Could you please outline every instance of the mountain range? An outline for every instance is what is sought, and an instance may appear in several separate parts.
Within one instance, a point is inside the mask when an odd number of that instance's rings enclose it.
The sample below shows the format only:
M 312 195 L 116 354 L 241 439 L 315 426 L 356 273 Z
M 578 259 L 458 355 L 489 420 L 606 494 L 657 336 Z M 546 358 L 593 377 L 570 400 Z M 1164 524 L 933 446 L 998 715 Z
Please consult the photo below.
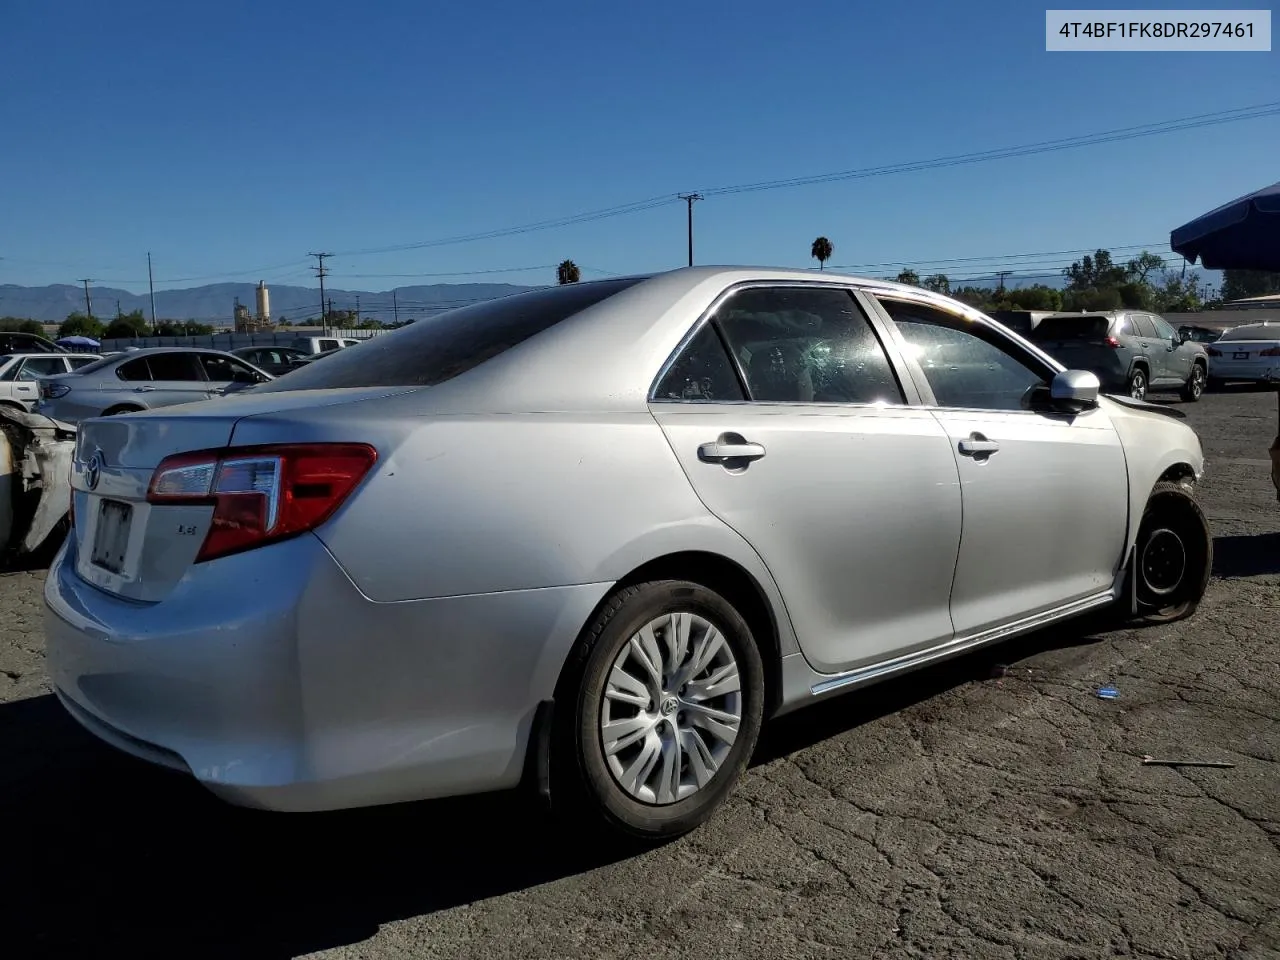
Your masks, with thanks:
M 361 317 L 387 321 L 416 319 L 469 303 L 518 293 L 533 287 L 501 283 L 461 283 L 410 286 L 379 292 L 326 288 L 325 297 L 332 302 L 333 310 L 359 310 Z M 256 283 L 223 283 L 155 292 L 155 312 L 158 320 L 193 320 L 218 326 L 232 326 L 236 301 L 255 311 Z M 0 285 L 0 316 L 27 318 L 44 323 L 62 322 L 71 312 L 85 312 L 84 287 L 62 284 L 36 287 L 5 284 Z M 268 286 L 272 320 L 286 319 L 296 322 L 320 317 L 320 297 L 318 288 L 286 285 Z M 139 310 L 150 320 L 151 308 L 149 296 L 121 289 L 89 286 L 93 317 L 106 321 L 121 313 Z

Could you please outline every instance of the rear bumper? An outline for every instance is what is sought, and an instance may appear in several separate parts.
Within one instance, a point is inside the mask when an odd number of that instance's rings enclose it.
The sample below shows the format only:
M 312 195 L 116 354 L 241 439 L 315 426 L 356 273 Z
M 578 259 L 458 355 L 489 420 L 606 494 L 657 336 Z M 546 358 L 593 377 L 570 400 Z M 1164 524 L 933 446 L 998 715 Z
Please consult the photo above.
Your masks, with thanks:
M 376 604 L 359 593 L 316 537 L 308 536 L 194 567 L 163 603 L 140 604 L 117 599 L 85 583 L 75 574 L 74 539 L 70 537 L 51 568 L 45 589 L 47 662 L 56 692 L 79 723 L 109 744 L 152 762 L 185 771 L 218 795 L 238 805 L 285 811 L 326 810 L 503 789 L 518 784 L 537 702 L 551 697 L 568 649 L 609 585 L 605 584 Z
M 1241 361 L 1219 358 L 1211 358 L 1208 368 L 1208 375 L 1214 379 L 1247 382 L 1261 382 L 1280 377 L 1280 358 L 1261 358 L 1257 360 Z

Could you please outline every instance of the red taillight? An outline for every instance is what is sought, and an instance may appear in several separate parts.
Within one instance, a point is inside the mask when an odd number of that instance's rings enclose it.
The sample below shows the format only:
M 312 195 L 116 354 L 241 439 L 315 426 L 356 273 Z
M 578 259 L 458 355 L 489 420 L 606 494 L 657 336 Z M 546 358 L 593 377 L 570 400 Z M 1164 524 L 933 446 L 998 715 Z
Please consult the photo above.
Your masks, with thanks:
M 378 453 L 369 445 L 316 443 L 250 447 L 182 454 L 166 458 L 155 470 L 146 496 L 149 503 L 177 505 L 213 505 L 214 511 L 210 527 L 195 562 L 201 562 L 285 539 L 314 529 L 330 517 L 371 469 Z
M 1260 356 L 1265 357 L 1275 357 L 1280 356 L 1280 347 L 1271 347 L 1273 348 L 1268 348 L 1260 352 Z
M 1208 347 L 1207 352 L 1208 356 L 1213 357 L 1220 357 L 1223 355 L 1221 351 L 1213 347 Z
M 1113 348 L 1119 348 L 1121 345 L 1120 341 L 1115 336 L 1108 336 L 1104 338 L 1103 343 L 1107 346 Z

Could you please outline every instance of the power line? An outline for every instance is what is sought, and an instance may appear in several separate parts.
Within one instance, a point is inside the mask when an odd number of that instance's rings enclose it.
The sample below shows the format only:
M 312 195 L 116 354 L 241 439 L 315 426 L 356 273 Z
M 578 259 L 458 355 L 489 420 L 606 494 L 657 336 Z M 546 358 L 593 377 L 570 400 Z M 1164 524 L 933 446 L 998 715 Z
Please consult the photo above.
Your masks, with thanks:
M 704 189 L 698 192 L 704 197 L 725 196 L 821 183 L 875 177 L 1024 156 L 1134 139 L 1222 124 L 1280 115 L 1280 101 L 1070 137 L 896 164 Z M 648 210 L 682 200 L 681 194 L 669 194 L 603 209 L 500 229 L 383 247 L 343 252 L 344 257 L 381 254 L 479 241 L 574 225 Z

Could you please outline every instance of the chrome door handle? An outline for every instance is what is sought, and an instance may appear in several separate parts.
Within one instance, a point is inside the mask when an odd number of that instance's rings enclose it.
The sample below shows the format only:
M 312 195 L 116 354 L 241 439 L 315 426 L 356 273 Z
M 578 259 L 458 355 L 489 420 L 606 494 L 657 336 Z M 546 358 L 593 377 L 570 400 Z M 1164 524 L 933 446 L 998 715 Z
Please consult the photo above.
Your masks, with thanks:
M 959 451 L 964 455 L 985 458 L 999 451 L 999 444 L 988 439 L 980 433 L 973 433 L 970 437 L 959 442 Z
M 744 461 L 749 462 L 761 459 L 765 456 L 765 448 L 759 444 L 748 442 L 737 434 L 724 434 L 715 441 L 701 444 L 698 448 L 698 456 L 701 461 L 711 463 L 724 463 L 730 461 Z

